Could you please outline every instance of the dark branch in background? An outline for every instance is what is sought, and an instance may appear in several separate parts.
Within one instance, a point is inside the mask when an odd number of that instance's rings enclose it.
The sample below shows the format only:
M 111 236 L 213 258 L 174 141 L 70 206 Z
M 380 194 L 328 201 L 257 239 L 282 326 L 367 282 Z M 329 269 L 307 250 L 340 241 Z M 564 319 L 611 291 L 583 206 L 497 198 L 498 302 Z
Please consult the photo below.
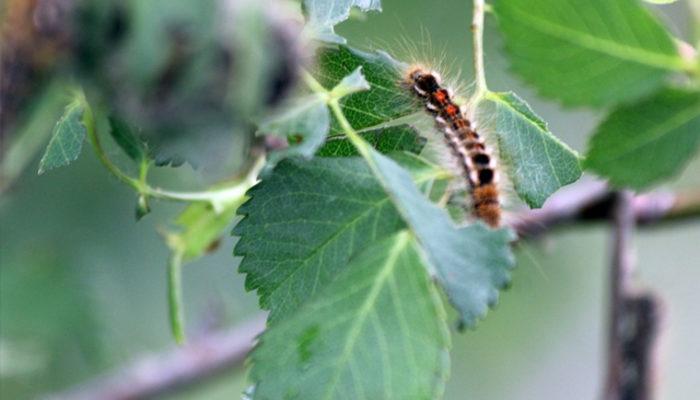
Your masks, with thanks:
M 110 375 L 62 393 L 46 397 L 50 399 L 85 399 L 118 400 L 149 399 L 177 389 L 199 383 L 218 372 L 241 366 L 254 343 L 254 338 L 264 330 L 264 316 L 259 316 L 236 327 L 193 340 L 187 346 L 137 361 Z M 610 220 L 616 197 L 601 182 L 583 182 L 560 191 L 550 199 L 543 209 L 527 211 L 512 215 L 507 223 L 516 230 L 522 239 L 537 237 L 557 227 L 593 221 Z M 623 359 L 638 359 L 638 371 L 645 377 L 640 381 L 649 383 L 651 360 L 650 351 L 658 324 L 658 304 L 649 294 L 630 296 L 624 306 L 629 317 L 625 325 L 634 326 L 635 335 L 625 335 Z M 686 195 L 677 195 L 670 193 L 656 192 L 629 198 L 625 213 L 625 223 L 648 225 L 661 222 L 684 220 L 700 217 L 700 194 Z M 618 399 L 648 399 L 643 397 L 618 397 Z
M 614 225 L 613 236 L 612 260 L 609 275 L 608 310 L 609 314 L 607 352 L 607 371 L 604 400 L 616 400 L 621 399 L 624 371 L 623 350 L 623 321 L 625 317 L 625 302 L 630 291 L 632 271 L 634 267 L 632 241 L 636 224 L 632 200 L 632 194 L 628 192 L 618 192 L 613 195 L 614 206 L 613 211 L 613 221 Z
M 663 321 L 663 309 L 661 301 L 652 292 L 643 292 L 643 293 L 628 295 L 624 302 L 622 328 L 622 363 L 623 367 L 621 379 L 620 391 L 618 399 L 631 400 L 650 400 L 654 398 L 654 386 L 658 362 L 656 358 L 658 351 L 657 343 L 660 327 Z
M 525 211 L 507 217 L 507 222 L 518 234 L 519 238 L 530 238 L 539 236 L 554 228 L 562 226 L 607 220 L 611 220 L 615 198 L 604 183 L 597 181 L 587 181 L 564 189 L 550 198 L 542 209 Z M 631 197 L 631 209 L 636 223 L 640 226 L 657 225 L 661 223 L 700 218 L 700 192 L 685 193 L 677 194 L 669 192 L 658 191 Z
M 613 195 L 613 221 L 614 225 L 612 257 L 609 280 L 608 308 L 609 312 L 607 354 L 607 372 L 603 400 L 651 400 L 654 396 L 653 389 L 655 344 L 661 317 L 660 305 L 656 297 L 650 293 L 636 293 L 632 285 L 632 280 L 635 264 L 632 241 L 638 218 L 636 214 L 634 196 L 628 192 L 620 192 Z

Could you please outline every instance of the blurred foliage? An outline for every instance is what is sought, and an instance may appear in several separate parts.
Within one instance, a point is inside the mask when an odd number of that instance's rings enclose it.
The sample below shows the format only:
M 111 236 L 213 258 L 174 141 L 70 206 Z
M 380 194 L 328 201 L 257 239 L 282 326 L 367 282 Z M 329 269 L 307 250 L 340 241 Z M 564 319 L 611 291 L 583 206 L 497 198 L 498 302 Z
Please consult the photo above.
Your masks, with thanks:
M 635 104 L 621 106 L 610 114 L 601 124 L 591 140 L 586 163 L 588 168 L 609 177 L 611 182 L 619 186 L 628 186 L 640 190 L 647 188 L 669 176 L 676 175 L 692 158 L 700 147 L 700 91 L 688 90 L 677 88 L 665 88 L 657 93 Z M 626 134 L 632 126 L 637 127 L 634 135 Z
M 114 1 L 110 0 L 45 2 L 12 0 L 6 6 L 9 17 L 5 24 L 3 40 L 9 49 L 3 58 L 4 82 L 16 82 L 3 90 L 3 96 L 12 92 L 20 99 L 30 99 L 39 93 L 41 85 L 36 85 L 34 77 L 40 74 L 47 80 L 73 80 L 85 87 L 92 106 L 128 126 L 147 142 L 158 164 L 180 165 L 184 161 L 216 171 L 233 171 L 245 164 L 255 133 L 255 120 L 268 113 L 268 109 L 281 102 L 294 86 L 298 68 L 302 62 L 304 49 L 298 36 L 301 28 L 299 11 L 283 0 L 274 2 L 278 7 L 263 7 L 260 3 L 248 1 Z M 55 46 L 56 51 L 39 61 L 33 50 L 40 39 Z M 61 36 L 40 36 L 32 31 L 22 36 L 18 33 L 26 25 L 40 31 L 52 29 L 66 33 Z M 3 107 L 3 118 L 14 117 L 20 107 L 11 103 Z M 41 26 L 35 17 L 43 14 L 51 15 Z M 21 117 L 31 120 L 30 115 Z
M 286 67 L 299 65 L 305 57 L 276 42 L 277 8 L 235 13 L 246 18 L 231 25 L 216 23 L 227 14 L 210 1 L 83 2 L 77 14 L 78 33 L 48 29 L 52 24 L 3 25 L 3 29 L 32 42 L 37 50 L 26 54 L 3 45 L 3 72 L 7 61 L 24 57 L 2 91 L 2 138 L 22 143 L 45 140 L 57 109 L 55 101 L 34 115 L 46 87 L 71 80 L 80 81 L 101 112 L 124 124 L 114 131 L 133 131 L 159 155 L 159 162 L 180 164 L 185 159 L 202 167 L 214 160 L 247 158 L 260 111 L 267 115 L 291 88 Z M 27 398 L 79 382 L 143 352 L 168 346 L 164 316 L 159 323 L 153 315 L 163 315 L 163 249 L 153 231 L 155 220 L 175 219 L 178 210 L 163 204 L 137 226 L 121 222 L 131 220 L 133 193 L 104 178 L 105 174 L 90 156 L 78 161 L 71 172 L 54 171 L 49 181 L 28 174 L 0 199 L 0 398 Z M 591 398 L 597 382 L 600 318 L 604 238 L 601 231 L 584 229 L 558 235 L 534 250 L 538 254 L 521 253 L 514 291 L 506 292 L 499 310 L 475 332 L 455 337 L 453 377 L 448 383 L 447 399 L 462 399 L 466 391 L 476 398 Z M 664 291 L 673 310 L 673 341 L 663 393 L 672 399 L 695 394 L 694 373 L 700 367 L 695 329 L 700 322 L 692 309 L 698 300 L 695 288 L 697 223 L 675 231 L 663 230 L 643 234 L 640 261 L 646 277 Z M 466 37 L 469 14 L 463 1 L 428 2 L 384 0 L 385 14 L 370 13 L 366 23 L 351 22 L 337 29 L 353 43 L 390 42 L 403 33 L 417 43 L 420 25 L 468 72 Z M 242 279 L 231 274 L 230 243 L 222 243 L 225 250 L 186 272 L 186 302 L 201 315 L 214 314 L 214 325 L 230 322 L 256 309 L 254 296 L 242 294 Z M 600 115 L 584 111 L 567 112 L 542 101 L 503 72 L 506 62 L 494 51 L 501 44 L 497 35 L 488 35 L 489 83 L 520 92 L 564 140 L 579 148 Z M 223 382 L 179 394 L 178 398 L 231 398 L 244 390 L 243 373 L 235 372 Z M 216 220 L 216 230 L 226 225 L 207 205 L 200 204 L 182 214 L 179 236 L 198 230 L 201 219 Z M 384 151 L 424 146 L 409 127 L 404 129 L 407 143 L 389 143 Z M 321 149 L 329 154 L 350 155 L 354 149 L 345 141 L 335 139 Z M 192 242 L 194 255 L 202 254 L 219 236 L 206 226 L 203 242 Z M 43 1 L 6 0 L 14 18 Z M 692 162 L 679 185 L 698 184 L 698 163 Z M 683 6 L 681 2 L 666 9 L 673 21 L 682 21 Z M 202 178 L 185 167 L 176 176 L 195 183 Z M 384 138 L 379 131 L 362 133 L 380 148 Z M 15 159 L 36 163 L 36 149 Z M 210 323 L 196 319 L 189 327 L 204 330 Z M 163 183 L 174 182 L 172 178 L 157 171 L 153 172 Z M 6 93 L 22 93 L 6 102 Z M 683 256 L 669 261 L 669 252 Z M 396 29 L 397 19 L 405 29 Z M 237 168 L 223 168 L 227 174 Z
M 84 99 L 76 98 L 67 106 L 62 117 L 56 123 L 52 137 L 42 158 L 39 165 L 38 173 L 41 174 L 48 170 L 66 165 L 75 160 L 80 154 L 86 135 L 86 130 L 83 120 L 87 114 L 85 108 Z

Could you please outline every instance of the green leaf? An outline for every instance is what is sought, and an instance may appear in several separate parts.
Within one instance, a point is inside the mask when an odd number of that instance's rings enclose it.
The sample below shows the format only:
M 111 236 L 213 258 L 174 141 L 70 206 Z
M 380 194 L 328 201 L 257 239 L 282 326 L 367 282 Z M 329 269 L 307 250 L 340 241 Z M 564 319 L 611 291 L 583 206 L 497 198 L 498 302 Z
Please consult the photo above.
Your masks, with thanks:
M 342 46 L 326 47 L 319 54 L 316 69 L 313 74 L 323 86 L 327 88 L 335 87 L 347 76 L 362 68 L 362 73 L 370 85 L 369 90 L 347 96 L 341 100 L 341 107 L 355 129 L 364 130 L 382 127 L 395 120 L 421 111 L 421 107 L 408 90 L 401 85 L 401 72 L 407 66 L 389 57 L 386 53 L 368 53 Z M 342 135 L 342 132 L 334 118 L 331 127 L 331 135 Z
M 578 179 L 581 174 L 578 157 L 575 153 L 551 134 L 546 125 L 521 99 L 511 93 L 488 93 L 487 104 L 493 108 L 492 114 L 496 116 L 498 138 L 500 145 L 500 158 L 511 167 L 508 171 L 520 197 L 532 207 L 540 207 L 547 198 L 560 187 Z M 360 66 L 371 86 L 370 90 L 345 97 L 341 103 L 341 108 L 352 126 L 376 147 L 371 135 L 366 135 L 367 130 L 383 132 L 388 124 L 398 124 L 416 113 L 425 114 L 422 107 L 401 82 L 401 72 L 406 66 L 381 53 L 364 53 L 342 46 L 325 49 L 320 56 L 319 67 L 316 74 L 324 86 L 331 87 L 341 81 L 344 76 Z M 334 119 L 329 147 L 334 152 L 338 145 L 349 154 L 356 154 L 352 147 L 344 141 L 334 146 L 333 139 L 345 136 Z
M 563 186 L 576 181 L 582 174 L 578 155 L 550 132 L 545 122 L 533 112 L 529 105 L 512 92 L 502 93 L 489 92 L 485 97 L 486 101 L 493 109 L 493 115 L 495 119 L 501 162 L 507 166 L 506 171 L 519 197 L 531 207 L 540 208 L 549 196 Z
M 83 120 L 83 116 L 85 109 L 84 101 L 80 99 L 76 99 L 66 107 L 63 115 L 59 120 L 54 128 L 52 137 L 40 162 L 38 173 L 42 174 L 48 170 L 67 165 L 77 159 L 81 151 L 83 142 L 86 135 L 86 129 Z
M 652 96 L 635 104 L 618 107 L 603 121 L 590 141 L 585 167 L 607 178 L 615 185 L 642 189 L 678 173 L 687 162 L 697 153 L 700 142 L 700 92 L 671 88 L 666 88 Z
M 129 125 L 117 117 L 109 116 L 110 134 L 115 141 L 130 158 L 135 161 L 140 162 L 148 158 L 149 153 L 145 143 L 139 138 Z
M 358 66 L 353 72 L 343 78 L 331 91 L 331 96 L 337 98 L 341 98 L 354 93 L 365 91 L 370 89 L 370 85 L 362 72 L 362 66 Z
M 321 95 L 313 94 L 297 101 L 293 106 L 286 108 L 284 112 L 263 123 L 260 128 L 260 132 L 273 134 L 287 139 L 291 142 L 289 148 L 273 152 L 270 156 L 270 165 L 274 165 L 283 158 L 298 155 L 310 158 L 323 143 L 329 130 L 330 122 L 329 112 L 324 99 Z
M 238 270 L 246 275 L 246 290 L 258 290 L 261 307 L 270 310 L 270 323 L 290 313 L 329 282 L 345 267 L 353 254 L 375 242 L 403 228 L 403 224 L 386 193 L 374 178 L 363 161 L 358 158 L 317 158 L 309 161 L 290 159 L 280 162 L 270 175 L 249 192 L 250 200 L 240 207 L 239 214 L 246 216 L 234 229 L 233 234 L 241 237 L 234 250 L 235 255 L 244 257 Z M 423 162 L 421 167 L 413 166 L 418 184 L 436 179 L 441 172 Z
M 485 313 L 489 305 L 496 302 L 499 288 L 503 287 L 509 279 L 508 269 L 513 265 L 508 242 L 513 238 L 509 230 L 491 230 L 479 223 L 462 229 L 455 228 L 449 216 L 430 202 L 416 187 L 407 173 L 395 163 L 374 150 L 367 142 L 359 138 L 355 146 L 370 165 L 371 172 L 381 183 L 404 220 L 419 239 L 435 275 L 460 313 L 465 324 L 472 325 Z M 355 70 L 361 65 L 371 85 L 371 90 L 346 97 L 340 105 L 341 111 L 356 130 L 371 127 L 414 112 L 419 106 L 399 80 L 401 65 L 382 54 L 372 55 L 340 47 L 329 50 L 322 54 L 320 78 L 325 79 L 324 86 L 328 87 L 342 79 L 341 75 Z
M 305 32 L 312 37 L 328 42 L 339 43 L 346 43 L 345 39 L 335 33 L 334 26 L 348 19 L 352 7 L 358 7 L 362 12 L 375 11 L 381 11 L 381 0 L 304 0 L 304 9 L 307 16 L 308 20 L 305 26 Z
M 260 128 L 262 132 L 275 134 L 286 138 L 293 144 L 288 148 L 272 153 L 269 160 L 269 167 L 273 167 L 279 160 L 290 156 L 299 155 L 309 158 L 313 156 L 317 149 L 324 143 L 330 127 L 330 119 L 326 101 L 328 96 L 339 99 L 352 94 L 369 89 L 369 84 L 365 79 L 361 71 L 362 67 L 358 66 L 352 73 L 345 77 L 328 93 L 316 93 L 297 100 L 294 106 L 285 108 L 283 113 L 272 118 L 262 124 Z
M 254 398 L 258 400 L 275 399 L 434 399 L 441 397 L 448 370 L 448 355 L 449 337 L 441 301 L 421 262 L 421 257 L 411 234 L 403 231 L 369 246 L 331 283 L 290 319 L 270 328 L 262 337 L 252 356 L 254 364 L 251 375 L 256 385 Z
M 600 106 L 622 101 L 628 101 L 649 93 L 661 86 L 668 71 L 677 71 L 690 68 L 677 53 L 672 38 L 654 16 L 636 0 L 496 0 L 494 7 L 510 58 L 513 69 L 527 81 L 537 87 L 543 95 L 558 99 L 566 104 Z
M 386 154 L 397 151 L 404 151 L 417 154 L 425 147 L 426 140 L 418 135 L 415 129 L 407 125 L 396 126 L 361 132 L 360 135 L 380 152 Z M 358 155 L 357 151 L 344 135 L 336 135 L 328 138 L 326 142 L 318 151 L 315 155 L 325 157 L 346 157 Z
M 372 172 L 387 192 L 402 218 L 416 237 L 431 270 L 455 307 L 459 312 L 463 323 L 467 326 L 474 326 L 477 320 L 485 315 L 489 306 L 496 304 L 498 297 L 498 290 L 506 285 L 510 278 L 508 270 L 515 264 L 508 243 L 514 239 L 514 233 L 508 229 L 490 229 L 480 222 L 461 228 L 455 227 L 447 213 L 429 201 L 418 189 L 407 172 L 389 158 L 377 152 L 366 141 L 358 144 Z
M 190 261 L 204 255 L 207 251 L 216 246 L 217 242 L 231 223 L 235 217 L 235 214 L 240 202 L 236 202 L 229 204 L 221 212 L 216 212 L 211 205 L 203 202 L 197 202 L 189 204 L 182 213 L 178 216 L 176 223 L 181 229 L 176 233 L 170 233 L 166 234 L 166 238 L 169 245 L 174 251 L 180 252 L 183 257 L 183 261 Z

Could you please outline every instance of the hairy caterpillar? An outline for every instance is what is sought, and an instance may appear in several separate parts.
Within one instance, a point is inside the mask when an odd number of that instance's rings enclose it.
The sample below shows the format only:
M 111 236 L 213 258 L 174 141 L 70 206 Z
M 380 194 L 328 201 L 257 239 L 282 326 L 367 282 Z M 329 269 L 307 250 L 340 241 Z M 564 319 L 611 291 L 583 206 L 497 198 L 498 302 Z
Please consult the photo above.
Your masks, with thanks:
M 470 121 L 465 114 L 465 110 L 457 106 L 452 100 L 454 96 L 451 90 L 441 86 L 441 78 L 437 73 L 418 67 L 411 67 L 408 72 L 406 79 L 411 91 L 423 101 L 428 112 L 434 116 L 435 121 L 452 153 L 458 159 L 461 170 L 468 183 L 472 199 L 473 214 L 492 227 L 500 226 L 501 216 L 501 208 L 499 199 L 498 174 L 496 167 L 496 162 L 482 137 L 478 134 Z

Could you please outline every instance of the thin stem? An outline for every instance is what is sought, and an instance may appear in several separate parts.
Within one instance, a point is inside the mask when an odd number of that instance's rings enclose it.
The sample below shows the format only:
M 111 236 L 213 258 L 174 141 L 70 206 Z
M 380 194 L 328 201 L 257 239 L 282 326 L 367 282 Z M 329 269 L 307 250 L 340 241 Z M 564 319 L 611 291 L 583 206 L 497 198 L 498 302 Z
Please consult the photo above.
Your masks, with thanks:
M 343 112 L 337 99 L 333 99 L 329 102 L 329 106 L 344 132 L 351 142 L 356 148 L 363 157 L 367 158 L 369 154 L 366 147 L 363 139 L 351 125 L 345 116 Z
M 329 91 L 322 86 L 308 71 L 302 71 L 302 78 L 307 86 L 315 93 L 322 95 L 330 96 Z
M 484 16 L 485 10 L 485 4 L 484 0 L 473 0 L 473 13 L 471 27 L 473 43 L 473 60 L 475 79 L 476 91 L 473 98 L 478 101 L 488 90 L 485 75 L 483 44 Z
M 190 192 L 171 191 L 150 186 L 146 181 L 149 164 L 147 159 L 139 165 L 139 179 L 133 178 L 122 171 L 108 158 L 99 138 L 93 114 L 89 106 L 85 100 L 84 105 L 85 110 L 84 121 L 89 139 L 93 149 L 98 158 L 108 171 L 118 179 L 133 188 L 142 195 L 159 199 L 184 202 L 202 201 L 211 203 L 217 212 L 223 209 L 225 205 L 236 201 L 243 197 L 246 191 L 256 183 L 258 174 L 264 164 L 264 157 L 259 157 L 244 179 L 233 186 L 221 189 Z
M 143 189 L 141 183 L 137 180 L 129 176 L 123 172 L 107 157 L 98 135 L 94 117 L 91 109 L 85 100 L 84 103 L 84 113 L 83 122 L 85 125 L 88 137 L 95 153 L 100 161 L 107 169 L 113 175 L 122 182 L 132 187 L 141 193 L 143 193 Z
M 345 116 L 339 103 L 340 96 L 334 96 L 332 92 L 323 87 L 311 74 L 306 71 L 303 71 L 302 78 L 308 87 L 317 94 L 325 97 L 325 101 L 330 108 L 340 125 L 346 135 L 359 152 L 364 158 L 368 158 L 369 154 L 363 139 L 351 125 Z
M 184 316 L 184 308 L 182 290 L 182 270 L 183 252 L 179 250 L 173 250 L 169 258 L 167 271 L 168 279 L 168 300 L 170 323 L 172 333 L 176 343 L 181 344 L 185 343 Z
M 140 182 L 145 186 L 147 186 L 147 176 L 150 164 L 149 165 L 149 161 L 145 156 L 141 161 L 139 165 L 139 182 Z

